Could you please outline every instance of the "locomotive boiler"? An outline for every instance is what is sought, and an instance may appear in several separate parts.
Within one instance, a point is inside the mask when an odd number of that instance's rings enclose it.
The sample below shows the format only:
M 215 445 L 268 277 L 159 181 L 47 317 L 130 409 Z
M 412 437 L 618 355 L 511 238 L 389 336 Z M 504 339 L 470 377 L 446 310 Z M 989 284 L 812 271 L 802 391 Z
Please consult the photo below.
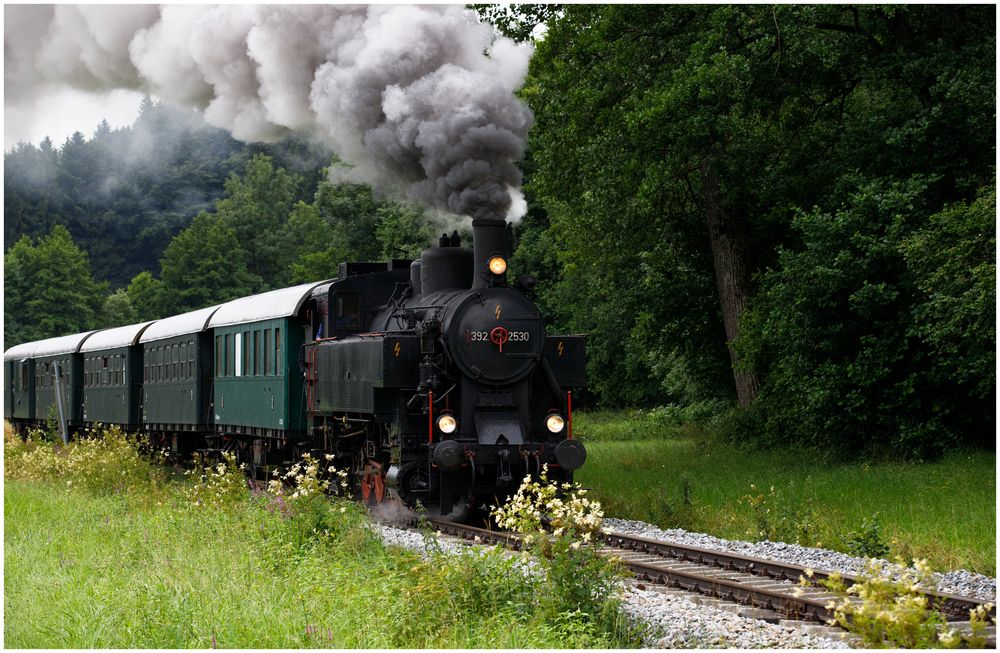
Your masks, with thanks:
M 314 339 L 303 347 L 309 436 L 353 471 L 365 500 L 379 502 L 392 492 L 408 506 L 419 504 L 444 514 L 479 503 L 492 503 L 514 491 L 526 475 L 538 476 L 546 465 L 549 478 L 567 482 L 586 459 L 585 447 L 572 435 L 572 392 L 585 384 L 584 336 L 549 336 L 536 305 L 521 290 L 507 283 L 506 225 L 503 221 L 477 220 L 473 222 L 474 249 L 461 248 L 457 234 L 442 237 L 439 246 L 424 250 L 418 260 L 342 266 L 340 279 L 314 289 L 312 303 Z

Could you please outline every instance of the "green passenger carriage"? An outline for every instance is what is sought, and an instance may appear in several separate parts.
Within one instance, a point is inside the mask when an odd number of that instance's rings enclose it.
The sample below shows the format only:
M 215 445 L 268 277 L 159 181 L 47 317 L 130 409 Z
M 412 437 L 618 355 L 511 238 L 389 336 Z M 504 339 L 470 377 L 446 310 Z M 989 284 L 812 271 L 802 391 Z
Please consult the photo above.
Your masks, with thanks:
M 59 418 L 59 395 L 61 393 L 63 416 L 71 432 L 82 424 L 83 369 L 82 358 L 79 352 L 82 345 L 96 330 L 38 341 L 22 347 L 31 347 L 29 354 L 27 349 L 18 354 L 18 346 L 5 353 L 5 363 L 13 362 L 29 355 L 33 362 L 33 382 L 29 378 L 26 391 L 18 390 L 18 397 L 24 399 L 26 393 L 28 406 L 25 412 L 27 423 L 43 426 L 50 418 Z M 18 375 L 25 373 L 24 366 L 19 366 Z M 17 388 L 23 387 L 23 376 Z M 12 367 L 5 364 L 5 368 Z
M 209 318 L 219 309 L 218 305 L 156 321 L 140 335 L 142 354 L 142 426 L 153 437 L 169 438 L 171 448 L 178 453 L 193 448 L 197 438 L 190 438 L 190 442 L 178 438 L 179 432 L 203 433 L 212 429 L 212 390 L 213 354 L 211 337 L 207 331 Z
M 303 380 L 299 365 L 298 355 L 309 328 L 309 317 L 305 314 L 307 301 L 318 283 L 310 283 L 231 301 L 221 306 L 208 323 L 214 337 L 214 425 L 217 434 L 226 437 L 234 435 L 284 439 L 301 437 L 306 428 L 303 401 Z M 254 442 L 255 449 L 264 446 L 264 442 Z
M 16 421 L 29 420 L 34 413 L 35 362 L 31 355 L 37 343 L 30 342 L 15 346 L 4 353 L 4 418 L 12 423 Z
M 140 423 L 140 406 L 142 383 L 142 352 L 138 345 L 140 336 L 153 322 L 144 323 L 103 330 L 92 335 L 80 348 L 83 360 L 83 422 L 87 425 L 101 424 L 116 425 L 128 430 L 136 429 Z

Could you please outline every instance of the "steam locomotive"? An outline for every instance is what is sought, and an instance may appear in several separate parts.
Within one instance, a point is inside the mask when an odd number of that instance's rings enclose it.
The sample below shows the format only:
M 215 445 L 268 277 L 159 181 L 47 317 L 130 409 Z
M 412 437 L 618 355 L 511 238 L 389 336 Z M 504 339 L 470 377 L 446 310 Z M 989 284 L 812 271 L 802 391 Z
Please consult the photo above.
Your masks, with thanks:
M 209 457 L 228 451 L 262 475 L 307 453 L 333 455 L 336 467 L 349 470 L 357 495 L 373 504 L 391 497 L 447 515 L 480 503 L 492 503 L 514 491 L 525 475 L 537 476 L 548 465 L 550 479 L 567 482 L 586 459 L 586 450 L 572 434 L 572 393 L 585 384 L 585 337 L 548 335 L 536 305 L 507 281 L 507 241 L 504 221 L 473 220 L 474 249 L 463 248 L 457 233 L 424 250 L 417 261 L 342 262 L 337 279 L 268 292 L 161 320 L 22 344 L 4 352 L 5 417 L 18 429 L 39 425 L 58 413 L 70 431 L 95 424 L 118 425 L 182 456 L 196 452 Z

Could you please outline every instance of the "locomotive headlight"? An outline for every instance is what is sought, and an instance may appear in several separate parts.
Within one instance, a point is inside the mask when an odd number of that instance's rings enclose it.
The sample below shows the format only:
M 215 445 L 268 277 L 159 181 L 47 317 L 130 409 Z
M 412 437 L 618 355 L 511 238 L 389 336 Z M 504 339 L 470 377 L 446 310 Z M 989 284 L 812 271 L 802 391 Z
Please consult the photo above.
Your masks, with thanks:
M 503 257 L 495 256 L 489 259 L 488 265 L 491 272 L 495 275 L 503 275 L 507 269 L 507 263 Z
M 451 434 L 457 429 L 457 421 L 451 414 L 444 414 L 439 417 L 437 424 L 440 431 L 446 434 Z
M 551 433 L 558 433 L 563 430 L 565 423 L 563 417 L 558 414 L 550 414 L 546 420 L 546 426 Z

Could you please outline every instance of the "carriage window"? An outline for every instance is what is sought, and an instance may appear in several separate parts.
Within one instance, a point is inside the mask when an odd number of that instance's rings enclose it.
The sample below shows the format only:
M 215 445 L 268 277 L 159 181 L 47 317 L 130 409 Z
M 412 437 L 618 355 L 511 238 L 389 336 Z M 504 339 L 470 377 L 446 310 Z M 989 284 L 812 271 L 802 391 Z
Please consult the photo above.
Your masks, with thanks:
M 28 388 L 28 367 L 27 363 L 22 362 L 20 366 L 20 386 L 22 391 L 26 391 Z
M 216 336 L 215 341 L 215 362 L 214 375 L 221 376 L 223 371 L 222 366 L 222 349 L 221 344 L 222 336 Z
M 274 337 L 275 353 L 274 357 L 275 373 L 280 375 L 281 365 L 281 331 L 279 327 L 274 330 Z
M 253 369 L 253 375 L 257 377 L 260 373 L 260 333 L 256 329 L 253 333 L 253 361 L 252 365 Z
M 251 358 L 252 352 L 251 348 L 250 332 L 243 332 L 241 341 L 242 353 L 242 367 L 241 371 L 243 375 L 251 375 Z
M 334 300 L 334 328 L 339 329 L 355 329 L 361 327 L 361 303 L 360 296 L 356 293 L 336 293 Z
M 234 335 L 235 345 L 234 370 L 235 376 L 241 376 L 244 368 L 243 353 L 243 336 L 240 332 Z
M 264 329 L 263 348 L 263 375 L 269 375 L 273 374 L 273 363 L 271 333 L 270 329 Z

